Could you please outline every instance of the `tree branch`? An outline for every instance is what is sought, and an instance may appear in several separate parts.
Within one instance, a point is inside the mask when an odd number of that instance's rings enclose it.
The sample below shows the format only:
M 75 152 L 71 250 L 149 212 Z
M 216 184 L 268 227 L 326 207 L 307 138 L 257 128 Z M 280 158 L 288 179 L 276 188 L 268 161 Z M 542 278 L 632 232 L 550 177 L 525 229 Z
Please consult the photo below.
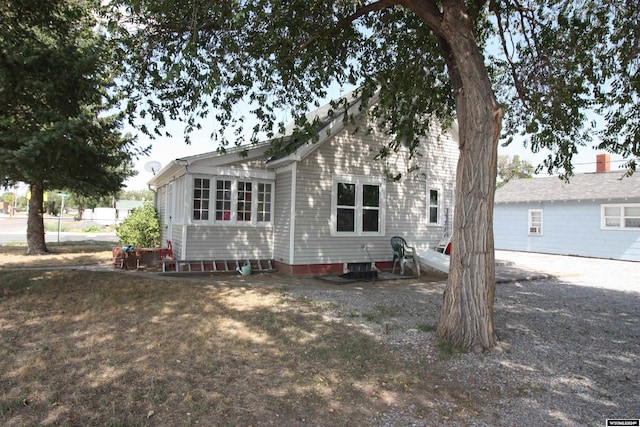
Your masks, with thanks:
M 443 38 L 444 34 L 442 30 L 442 13 L 435 1 L 431 0 L 430 1 L 410 0 L 400 0 L 401 4 L 416 14 L 438 37 Z
M 397 5 L 401 3 L 401 0 L 379 0 L 379 1 L 369 4 L 357 9 L 354 13 L 341 19 L 335 27 L 326 32 L 320 31 L 311 36 L 308 40 L 301 44 L 287 56 L 286 61 L 290 60 L 296 56 L 324 34 L 333 35 L 341 31 L 342 29 L 356 20 L 372 12 L 380 11 L 389 7 Z

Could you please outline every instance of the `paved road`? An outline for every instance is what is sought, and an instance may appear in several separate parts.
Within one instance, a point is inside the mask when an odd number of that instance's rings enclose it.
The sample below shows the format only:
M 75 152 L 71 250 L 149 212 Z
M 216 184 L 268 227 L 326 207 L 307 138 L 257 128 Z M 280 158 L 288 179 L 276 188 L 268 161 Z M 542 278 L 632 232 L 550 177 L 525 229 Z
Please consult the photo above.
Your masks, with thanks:
M 0 217 L 0 245 L 11 243 L 26 243 L 26 217 L 16 217 L 12 218 L 6 217 Z M 117 242 L 119 238 L 113 233 L 97 233 L 75 232 L 64 232 L 50 231 L 45 234 L 45 239 L 47 243 L 52 243 L 68 241 L 78 241 L 89 240 L 113 242 Z M 63 222 L 73 222 L 72 218 L 66 219 L 63 218 Z

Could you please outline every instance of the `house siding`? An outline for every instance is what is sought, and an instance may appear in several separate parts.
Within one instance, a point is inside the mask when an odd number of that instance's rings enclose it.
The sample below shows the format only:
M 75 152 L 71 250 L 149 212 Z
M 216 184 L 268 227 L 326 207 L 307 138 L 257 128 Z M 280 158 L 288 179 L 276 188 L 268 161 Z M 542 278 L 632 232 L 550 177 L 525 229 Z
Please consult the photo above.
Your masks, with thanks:
M 274 225 L 274 260 L 288 264 L 291 264 L 290 253 L 291 219 L 291 205 L 292 171 L 290 167 L 286 171 L 277 171 L 276 175 L 275 196 Z
M 182 255 L 184 245 L 183 238 L 183 231 L 184 225 L 175 225 L 171 228 L 172 232 L 170 239 L 172 242 L 172 247 L 174 258 L 179 259 L 185 259 Z
M 161 227 L 161 237 L 162 241 L 167 240 L 172 238 L 168 234 L 167 225 L 165 221 L 166 204 L 167 196 L 167 186 L 164 186 L 157 190 L 156 195 L 156 209 L 158 213 L 158 216 Z
M 296 179 L 295 265 L 382 261 L 391 261 L 392 255 L 389 240 L 394 235 L 404 236 L 410 244 L 422 248 L 433 248 L 443 234 L 445 221 L 436 226 L 427 226 L 427 182 L 441 184 L 443 201 L 441 208 L 452 218 L 452 210 L 455 169 L 457 158 L 457 147 L 450 137 L 438 134 L 430 135 L 430 141 L 423 145 L 423 157 L 418 157 L 420 170 L 407 177 L 406 172 L 416 159 L 410 159 L 407 151 L 401 150 L 387 159 L 380 161 L 373 160 L 380 147 L 389 141 L 389 137 L 374 131 L 367 134 L 356 133 L 354 128 L 347 128 L 325 143 L 298 164 Z M 332 176 L 337 175 L 365 176 L 371 178 L 378 178 L 403 172 L 403 178 L 398 182 L 386 181 L 385 232 L 384 236 L 331 236 L 331 206 Z
M 242 227 L 220 226 L 186 226 L 186 241 L 190 243 L 186 248 L 184 259 L 193 260 L 232 260 L 255 259 L 270 259 L 274 256 L 272 251 L 273 243 L 273 233 L 271 227 Z
M 388 145 L 392 137 L 378 131 L 376 125 L 363 118 L 351 126 L 328 127 L 335 133 L 325 134 L 317 145 L 300 147 L 292 155 L 268 160 L 263 148 L 249 149 L 249 158 L 243 159 L 234 154 L 205 154 L 181 160 L 167 167 L 154 181 L 159 187 L 157 199 L 164 236 L 170 236 L 177 259 L 204 260 L 273 259 L 278 267 L 290 272 L 342 271 L 342 264 L 353 262 L 388 262 L 393 259 L 389 239 L 396 235 L 403 236 L 411 245 L 421 249 L 432 249 L 447 230 L 451 230 L 458 149 L 452 133 L 435 128 L 420 146 L 420 154 L 411 158 L 407 149 L 402 148 L 382 160 L 373 160 L 382 147 Z M 227 176 L 234 178 L 273 182 L 273 217 L 269 226 L 212 220 L 192 221 L 193 177 L 210 177 Z M 375 236 L 332 236 L 332 188 L 335 175 L 363 178 L 384 184 L 384 232 Z M 437 224 L 428 224 L 428 188 L 440 189 L 439 205 L 441 221 Z M 398 183 L 390 179 L 400 174 L 402 178 Z M 168 204 L 173 206 L 171 213 L 164 211 Z
M 571 201 L 569 202 L 543 202 L 496 205 L 494 211 L 494 232 L 496 249 L 537 252 L 565 255 L 572 255 L 640 261 L 640 230 L 601 230 L 601 203 L 590 201 Z M 543 236 L 528 236 L 528 209 L 543 209 Z M 604 204 L 617 203 L 614 201 L 608 201 Z

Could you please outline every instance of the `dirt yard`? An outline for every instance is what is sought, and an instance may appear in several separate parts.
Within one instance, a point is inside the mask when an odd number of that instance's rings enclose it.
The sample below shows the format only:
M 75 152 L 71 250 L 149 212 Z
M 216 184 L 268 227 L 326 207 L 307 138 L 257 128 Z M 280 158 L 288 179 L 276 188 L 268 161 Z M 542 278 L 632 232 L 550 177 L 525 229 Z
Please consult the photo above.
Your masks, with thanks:
M 555 277 L 543 280 L 497 284 L 495 318 L 498 334 L 508 344 L 499 351 L 481 354 L 464 353 L 435 341 L 433 333 L 445 284 L 441 277 L 338 285 L 311 278 L 293 278 L 276 274 L 256 274 L 246 277 L 230 274 L 185 278 L 160 276 L 147 272 L 127 272 L 110 270 L 111 248 L 82 247 L 74 249 L 54 246 L 51 256 L 25 257 L 22 249 L 0 248 L 0 424 L 10 426 L 52 425 L 155 426 L 211 425 L 346 426 L 501 426 L 528 425 L 545 426 L 604 425 L 606 418 L 637 418 L 640 367 L 638 263 L 556 257 L 514 256 L 513 260 L 539 270 L 551 269 Z
M 229 425 L 345 425 L 376 424 L 379 415 L 394 405 L 414 408 L 419 417 L 451 417 L 451 411 L 469 411 L 482 404 L 482 398 L 471 398 L 471 386 L 444 379 L 445 362 L 408 364 L 392 351 L 382 350 L 377 340 L 343 323 L 326 321 L 322 314 L 329 308 L 304 298 L 292 298 L 284 294 L 283 276 L 268 275 L 271 285 L 248 286 L 237 283 L 237 276 L 225 275 L 215 281 L 181 280 L 118 272 L 59 269 L 52 268 L 90 258 L 108 263 L 103 253 L 64 253 L 21 259 L 19 253 L 5 254 L 1 263 L 0 308 L 0 424 L 8 426 L 43 425 L 83 426 L 88 425 L 128 426 Z M 25 268 L 34 264 L 38 269 Z

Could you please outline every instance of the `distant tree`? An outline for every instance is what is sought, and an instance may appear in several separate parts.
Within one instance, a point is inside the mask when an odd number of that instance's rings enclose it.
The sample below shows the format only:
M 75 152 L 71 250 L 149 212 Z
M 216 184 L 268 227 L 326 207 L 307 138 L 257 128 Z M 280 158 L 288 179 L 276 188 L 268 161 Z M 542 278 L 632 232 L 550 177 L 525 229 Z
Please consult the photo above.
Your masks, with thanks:
M 7 0 L 0 3 L 0 126 L 0 178 L 5 183 L 20 181 L 29 184 L 31 193 L 27 231 L 28 254 L 47 253 L 42 215 L 44 190 L 64 187 L 81 195 L 102 195 L 119 191 L 125 179 L 133 174 L 132 152 L 134 140 L 131 136 L 122 136 L 120 117 L 110 113 L 118 101 L 113 88 L 117 70 L 113 61 L 113 47 L 105 37 L 99 33 L 95 13 L 100 4 L 100 0 L 52 0 L 42 1 L 20 0 Z
M 154 195 L 153 191 L 149 190 L 128 190 L 122 191 L 119 195 L 118 200 L 127 200 L 148 201 L 154 201 Z
M 513 179 L 531 178 L 535 172 L 535 168 L 532 164 L 525 160 L 521 160 L 518 155 L 514 155 L 512 159 L 509 155 L 500 155 L 498 158 L 498 180 L 497 189 Z

